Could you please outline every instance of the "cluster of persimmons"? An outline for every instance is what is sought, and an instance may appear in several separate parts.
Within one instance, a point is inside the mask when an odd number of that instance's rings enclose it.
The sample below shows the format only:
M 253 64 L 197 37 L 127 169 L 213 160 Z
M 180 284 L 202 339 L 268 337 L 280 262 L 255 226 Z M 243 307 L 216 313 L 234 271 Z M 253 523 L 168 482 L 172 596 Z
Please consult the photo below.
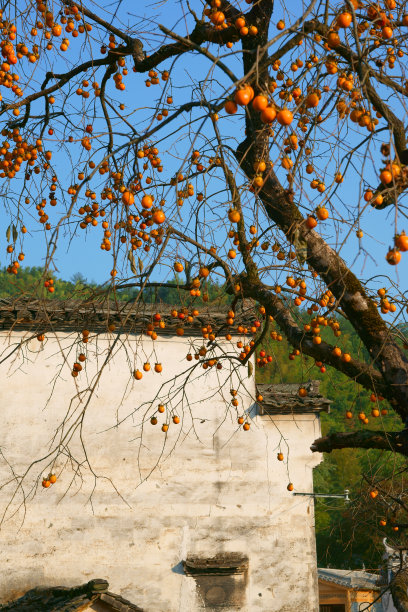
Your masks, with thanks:
M 118 163 L 100 134 L 100 125 L 84 112 L 80 126 L 62 135 L 63 145 L 79 147 L 79 160 L 67 186 L 53 168 L 53 153 L 44 142 L 57 131 L 50 118 L 64 99 L 64 84 L 46 95 L 43 127 L 29 130 L 20 110 L 31 107 L 19 105 L 25 94 L 27 66 L 35 69 L 44 55 L 49 63 L 53 52 L 67 54 L 72 39 L 90 37 L 93 28 L 81 7 L 71 3 L 59 12 L 51 11 L 47 2 L 36 0 L 33 25 L 13 23 L 0 11 L 0 45 L 3 61 L 0 68 L 1 98 L 7 118 L 0 148 L 0 178 L 11 181 L 20 178 L 26 183 L 41 178 L 41 198 L 25 195 L 22 202 L 48 239 L 55 227 L 54 216 L 64 195 L 73 206 L 69 216 L 79 230 L 100 232 L 100 250 L 114 255 L 110 273 L 111 287 L 115 288 L 120 276 L 119 249 L 123 246 L 133 274 L 137 273 L 134 254 L 139 253 L 139 272 L 143 270 L 143 261 L 166 246 L 171 222 L 189 205 L 194 213 L 206 204 L 206 178 L 223 167 L 225 159 L 218 146 L 209 150 L 194 141 L 184 159 L 186 168 L 165 178 L 164 151 L 157 136 L 138 140 L 129 161 Z M 364 138 L 374 135 L 383 116 L 363 95 L 358 72 L 346 64 L 340 52 L 356 31 L 361 42 L 369 38 L 383 73 L 394 70 L 405 53 L 396 32 L 408 27 L 408 15 L 393 15 L 398 8 L 395 0 L 384 0 L 379 3 L 351 0 L 352 7 L 337 9 L 326 33 L 313 32 L 307 41 L 301 36 L 293 48 L 288 67 L 280 57 L 271 62 L 268 83 L 239 82 L 217 108 L 206 108 L 214 125 L 240 113 L 255 113 L 265 131 L 279 148 L 276 173 L 286 172 L 290 187 L 294 185 L 294 172 L 305 172 L 308 187 L 324 199 L 329 189 L 342 186 L 345 171 L 336 167 L 331 186 L 325 172 L 319 170 L 310 133 L 327 120 L 327 100 L 331 95 L 336 102 L 329 112 L 354 130 L 364 130 Z M 214 268 L 205 257 L 219 259 L 235 273 L 244 249 L 259 262 L 268 255 L 287 277 L 274 285 L 273 292 L 283 298 L 293 312 L 304 306 L 303 334 L 317 346 L 322 343 L 322 330 L 327 327 L 339 344 L 341 332 L 338 318 L 333 313 L 338 305 L 331 290 L 313 282 L 317 275 L 311 271 L 294 273 L 298 254 L 293 246 L 286 253 L 274 234 L 261 231 L 254 215 L 250 219 L 240 202 L 226 202 L 221 216 L 226 242 L 222 245 L 204 245 L 199 265 L 192 268 L 182 250 L 164 251 L 163 258 L 177 280 L 186 272 L 184 289 L 194 306 L 154 313 L 144 332 L 155 342 L 170 316 L 177 336 L 183 336 L 202 314 L 193 304 L 196 297 L 209 301 L 205 286 Z M 257 366 L 263 369 L 274 361 L 270 341 L 283 341 L 280 331 L 273 327 L 265 340 L 263 333 L 274 321 L 262 305 L 248 324 L 236 323 L 235 307 L 231 305 L 221 331 L 209 321 L 201 327 L 202 345 L 188 351 L 185 359 L 195 368 L 222 370 L 224 357 L 215 353 L 218 338 L 231 342 L 240 362 L 245 364 L 254 353 Z M 381 150 L 384 161 L 377 174 L 380 187 L 365 187 L 363 201 L 374 208 L 382 206 L 386 192 L 402 190 L 408 181 L 408 172 L 386 143 Z M 171 70 L 148 69 L 143 77 L 146 87 L 159 93 L 150 124 L 167 124 L 174 109 Z M 230 21 L 222 9 L 222 0 L 212 0 L 202 13 L 207 25 L 219 33 L 231 27 L 236 40 L 258 36 L 258 28 L 242 14 Z M 125 92 L 129 60 L 114 34 L 107 32 L 103 44 L 97 43 L 101 56 L 111 58 L 107 75 L 110 86 L 118 92 Z M 70 91 L 70 96 L 82 105 L 93 102 L 104 105 L 106 114 L 107 82 L 96 79 L 94 67 L 82 75 Z M 8 273 L 15 276 L 26 254 L 15 247 L 28 231 L 21 218 L 19 227 L 12 223 L 7 234 Z M 260 155 L 253 165 L 254 175 L 241 186 L 245 198 L 256 198 L 275 164 Z M 310 233 L 330 220 L 328 199 L 306 211 L 302 222 Z M 84 328 L 70 374 L 77 380 L 87 361 L 86 345 L 92 337 Z M 392 266 L 399 263 L 402 252 L 408 251 L 408 235 L 399 230 L 385 258 Z M 157 426 L 159 414 L 164 414 L 163 433 L 182 420 L 161 402 L 149 421 Z M 231 407 L 237 411 L 237 424 L 247 432 L 250 428 L 249 416 L 240 412 L 239 389 L 231 389 Z M 385 288 L 372 297 L 383 314 L 395 312 L 397 307 Z M 164 366 L 147 360 L 132 372 L 137 382 L 150 372 L 161 374 Z M 344 368 L 354 357 L 336 344 L 331 347 L 331 359 Z M 387 414 L 378 407 L 382 397 L 371 394 L 372 418 Z M 44 280 L 44 292 L 53 294 L 57 286 L 49 275 Z M 124 118 L 125 102 L 109 104 L 119 118 Z M 301 356 L 300 348 L 292 348 L 287 357 L 292 361 Z M 162 195 L 168 187 L 175 187 L 171 203 Z M 284 32 L 287 24 L 281 18 L 276 24 L 277 32 Z M 52 473 L 42 483 L 47 489 L 56 479 Z M 315 365 L 323 375 L 327 365 L 316 359 Z M 308 392 L 302 385 L 298 392 L 300 400 L 307 398 Z M 362 425 L 369 422 L 363 411 L 357 416 Z M 237 280 L 233 291 L 239 296 L 241 287 Z M 319 72 L 319 78 L 308 78 L 314 69 Z M 107 332 L 115 332 L 115 324 L 108 324 Z M 38 333 L 38 341 L 45 342 L 45 334 Z M 364 234 L 359 227 L 356 232 L 360 240 Z M 101 181 L 97 187 L 92 181 L 94 176 Z M 348 410 L 345 417 L 350 420 L 354 415 Z M 408 82 L 401 85 L 408 94 Z M 281 451 L 276 459 L 284 460 Z M 226 42 L 230 50 L 234 43 Z

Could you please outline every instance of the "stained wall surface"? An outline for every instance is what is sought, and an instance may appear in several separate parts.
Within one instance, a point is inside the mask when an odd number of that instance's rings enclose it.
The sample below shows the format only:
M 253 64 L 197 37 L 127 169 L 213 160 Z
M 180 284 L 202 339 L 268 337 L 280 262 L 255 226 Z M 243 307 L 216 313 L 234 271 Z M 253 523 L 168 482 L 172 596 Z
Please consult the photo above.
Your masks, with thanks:
M 0 535 L 0 602 L 5 602 L 36 586 L 75 585 L 101 577 L 109 581 L 109 589 L 151 612 L 215 610 L 290 612 L 297 610 L 318 611 L 318 600 L 313 503 L 309 497 L 296 497 L 285 488 L 290 480 L 297 491 L 312 492 L 312 469 L 321 459 L 309 450 L 310 444 L 320 433 L 319 419 L 314 415 L 260 416 L 256 409 L 254 380 L 245 368 L 238 395 L 240 403 L 238 409 L 231 407 L 230 387 L 238 388 L 237 376 L 226 369 L 196 370 L 183 388 L 188 338 L 166 338 L 154 341 L 137 338 L 118 338 L 111 362 L 103 367 L 98 384 L 94 383 L 114 338 L 102 335 L 88 343 L 86 367 L 75 380 L 69 374 L 76 356 L 69 333 L 48 335 L 44 343 L 30 339 L 23 352 L 15 351 L 12 365 L 0 365 L 2 426 L 0 432 L 0 484 L 10 483 L 0 489 L 1 528 Z M 190 554 L 206 558 L 229 551 L 248 555 L 248 570 L 242 574 L 220 578 L 185 576 L 183 562 Z M 163 374 L 147 373 L 137 382 L 129 374 L 146 360 L 163 363 Z M 24 334 L 3 335 L 1 354 L 12 351 Z M 48 490 L 41 487 L 41 477 L 51 469 L 59 478 Z M 150 418 L 160 401 L 166 406 L 166 413 L 158 416 L 159 424 L 150 425 Z M 246 433 L 237 423 L 237 416 L 247 411 L 251 428 Z M 171 423 L 167 435 L 160 430 L 162 422 Z M 21 486 L 16 486 L 15 476 L 26 474 Z M 277 451 L 284 452 L 285 462 L 276 461 Z M 175 413 L 181 419 L 179 426 L 170 421 Z M 92 398 L 83 390 L 96 386 Z

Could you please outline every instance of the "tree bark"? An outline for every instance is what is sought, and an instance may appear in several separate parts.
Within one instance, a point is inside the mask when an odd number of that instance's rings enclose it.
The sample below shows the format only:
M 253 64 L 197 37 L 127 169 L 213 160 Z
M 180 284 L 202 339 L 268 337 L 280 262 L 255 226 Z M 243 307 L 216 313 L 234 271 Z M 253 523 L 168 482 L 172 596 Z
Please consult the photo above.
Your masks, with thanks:
M 394 605 L 398 612 L 408 612 L 408 569 L 404 568 L 399 571 L 394 577 L 391 582 L 390 589 Z
M 262 124 L 258 113 L 248 106 L 246 116 L 246 139 L 237 147 L 236 156 L 242 168 L 250 181 L 255 177 L 254 164 L 259 159 L 266 161 L 267 169 L 263 186 L 258 190 L 258 194 L 271 221 L 275 223 L 286 236 L 289 242 L 295 246 L 300 242 L 306 246 L 306 262 L 320 277 L 333 294 L 368 351 L 371 359 L 371 364 L 377 368 L 388 390 L 387 396 L 393 408 L 400 416 L 404 424 L 408 419 L 408 359 L 401 347 L 396 343 L 386 323 L 362 284 L 340 256 L 316 231 L 308 229 L 298 206 L 289 192 L 284 189 L 273 169 L 270 161 L 268 129 Z M 244 39 L 242 43 L 244 48 L 243 61 L 245 74 L 251 75 L 249 80 L 255 88 L 267 85 L 268 79 L 268 54 L 259 57 L 254 48 L 254 40 Z M 259 50 L 267 43 L 267 29 L 260 19 L 260 35 L 257 41 Z M 269 3 L 265 8 L 261 2 L 258 13 L 269 24 Z M 251 288 L 245 295 L 251 297 Z

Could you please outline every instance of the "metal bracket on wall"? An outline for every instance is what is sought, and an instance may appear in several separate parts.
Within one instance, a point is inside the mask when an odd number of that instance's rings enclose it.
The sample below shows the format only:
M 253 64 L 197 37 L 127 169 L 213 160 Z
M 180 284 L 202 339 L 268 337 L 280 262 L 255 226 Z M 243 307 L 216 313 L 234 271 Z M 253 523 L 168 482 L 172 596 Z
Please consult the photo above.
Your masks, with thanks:
M 349 490 L 345 489 L 343 494 L 328 494 L 314 493 L 294 492 L 293 495 L 300 496 L 308 496 L 316 498 L 329 498 L 344 499 L 344 501 L 348 502 L 350 501 L 349 494 Z

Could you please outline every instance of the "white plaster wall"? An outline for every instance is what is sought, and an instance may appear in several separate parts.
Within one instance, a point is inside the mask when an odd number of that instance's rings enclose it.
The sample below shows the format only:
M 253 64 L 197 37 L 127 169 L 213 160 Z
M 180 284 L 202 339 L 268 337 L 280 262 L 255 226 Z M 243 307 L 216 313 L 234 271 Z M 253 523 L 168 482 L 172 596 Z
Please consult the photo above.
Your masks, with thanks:
M 318 611 L 313 502 L 307 497 L 295 497 L 285 489 L 290 479 L 298 491 L 312 491 L 312 467 L 320 461 L 320 455 L 312 455 L 308 446 L 320 433 L 319 421 L 314 415 L 269 417 L 256 415 L 253 405 L 254 379 L 245 379 L 246 390 L 239 394 L 245 408 L 251 411 L 251 431 L 245 432 L 237 425 L 235 412 L 229 408 L 229 387 L 238 385 L 235 378 L 224 384 L 225 400 L 216 392 L 230 372 L 213 370 L 205 377 L 192 377 L 183 406 L 175 408 L 182 424 L 171 425 L 167 436 L 147 421 L 140 439 L 140 422 L 150 415 L 148 404 L 163 383 L 186 369 L 189 339 L 171 338 L 155 341 L 126 338 L 103 373 L 94 396 L 86 409 L 81 432 L 92 471 L 83 464 L 79 474 L 74 472 L 86 458 L 77 433 L 68 444 L 63 443 L 54 468 L 59 480 L 48 490 L 40 488 L 38 478 L 48 471 L 47 460 L 34 465 L 24 481 L 25 504 L 21 489 L 16 489 L 13 474 L 22 475 L 31 461 L 41 459 L 53 446 L 51 439 L 65 414 L 71 398 L 93 378 L 113 338 L 98 337 L 98 361 L 93 340 L 87 345 L 89 353 L 86 369 L 75 381 L 69 373 L 76 354 L 68 351 L 73 337 L 61 332 L 42 343 L 32 340 L 24 354 L 16 352 L 12 367 L 0 364 L 2 426 L 0 433 L 0 483 L 11 482 L 0 490 L 0 509 L 4 520 L 0 533 L 0 599 L 1 603 L 35 586 L 76 585 L 94 578 L 107 578 L 110 588 L 150 612 L 190 612 L 203 609 L 197 599 L 194 578 L 184 576 L 181 562 L 190 553 L 210 556 L 223 551 L 243 552 L 249 556 L 249 578 L 246 603 L 240 610 L 277 612 Z M 164 370 L 161 375 L 150 372 L 140 381 L 130 381 L 129 372 L 140 365 L 155 350 L 149 362 L 162 361 Z M 3 337 L 2 355 L 24 336 L 20 332 Z M 64 431 L 78 418 L 86 400 L 80 405 L 74 400 Z M 275 455 L 281 449 L 290 462 L 278 462 Z M 60 356 L 62 347 L 68 363 Z M 165 389 L 157 396 L 164 400 Z

